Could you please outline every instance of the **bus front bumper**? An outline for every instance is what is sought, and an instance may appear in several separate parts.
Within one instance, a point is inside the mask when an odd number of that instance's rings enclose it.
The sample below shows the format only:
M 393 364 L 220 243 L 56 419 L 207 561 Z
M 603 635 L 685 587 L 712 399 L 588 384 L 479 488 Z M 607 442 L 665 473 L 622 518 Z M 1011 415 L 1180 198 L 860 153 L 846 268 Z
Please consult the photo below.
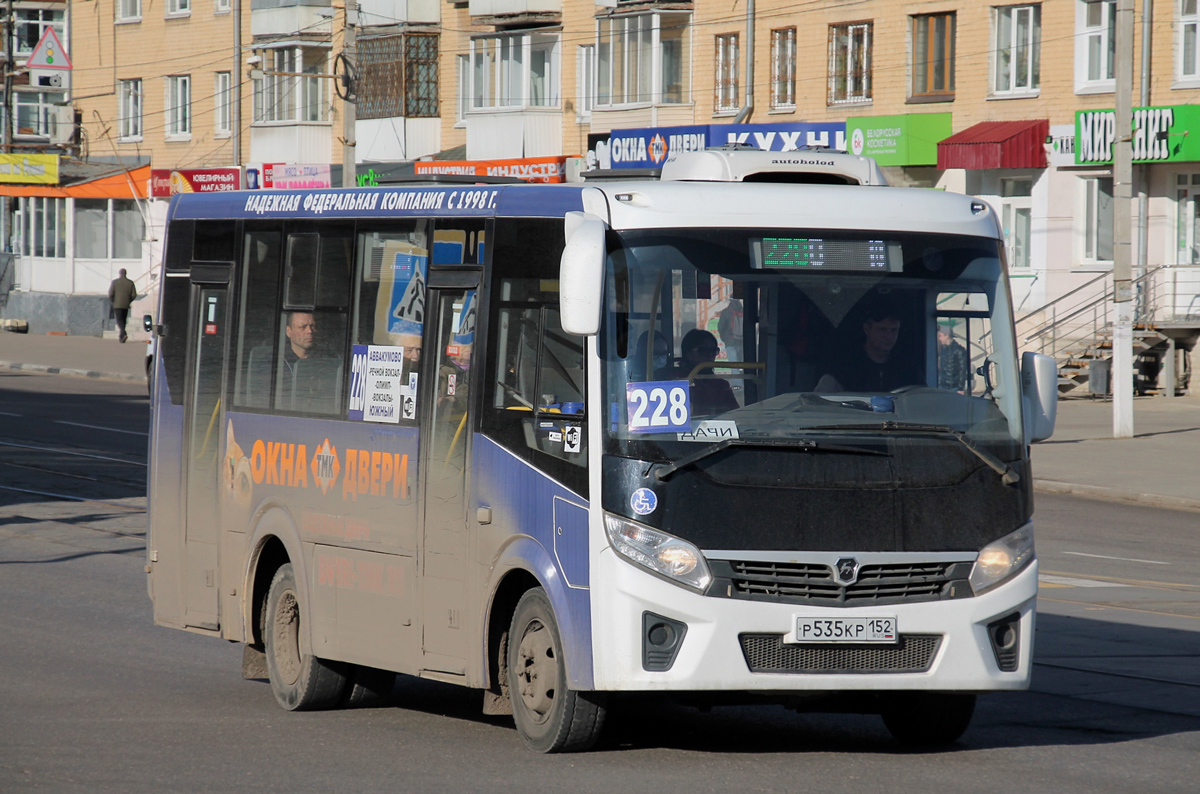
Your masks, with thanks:
M 912 604 L 836 608 L 707 597 L 653 576 L 607 550 L 598 555 L 593 570 L 592 593 L 605 592 L 604 599 L 592 598 L 595 689 L 622 691 L 889 691 L 908 690 L 978 692 L 1027 689 L 1030 681 L 1037 584 L 1037 560 L 1004 584 L 976 597 Z M 800 644 L 793 641 L 798 617 L 855 618 L 894 617 L 901 640 L 898 644 Z M 645 660 L 647 612 L 687 626 L 668 669 L 647 670 Z M 1014 672 L 1003 672 L 988 626 L 1011 616 L 1016 635 Z

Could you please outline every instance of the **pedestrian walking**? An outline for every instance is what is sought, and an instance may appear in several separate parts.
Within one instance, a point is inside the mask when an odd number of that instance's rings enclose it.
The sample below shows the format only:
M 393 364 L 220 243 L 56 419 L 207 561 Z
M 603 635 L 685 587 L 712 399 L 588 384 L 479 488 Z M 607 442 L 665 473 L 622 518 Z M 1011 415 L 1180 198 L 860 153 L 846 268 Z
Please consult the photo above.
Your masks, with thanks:
M 111 302 L 119 334 L 120 343 L 125 343 L 127 339 L 126 325 L 131 304 L 138 296 L 134 282 L 126 277 L 127 270 L 121 268 L 119 272 L 119 276 L 111 282 L 108 292 L 108 297 Z

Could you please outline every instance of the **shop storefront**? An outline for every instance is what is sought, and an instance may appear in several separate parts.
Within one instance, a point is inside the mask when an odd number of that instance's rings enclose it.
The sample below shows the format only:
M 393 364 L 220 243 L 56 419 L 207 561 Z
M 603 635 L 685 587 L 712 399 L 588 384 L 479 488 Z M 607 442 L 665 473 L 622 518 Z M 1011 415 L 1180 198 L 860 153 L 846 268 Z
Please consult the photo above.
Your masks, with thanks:
M 14 254 L 13 289 L 4 308 L 4 317 L 29 320 L 31 332 L 63 331 L 83 335 L 100 335 L 109 325 L 108 285 L 124 267 L 142 295 L 155 293 L 150 238 L 156 221 L 152 203 L 145 201 L 151 168 L 61 160 L 55 155 L 3 155 L 0 161 L 0 191 L 8 208 L 5 220 L 5 248 Z

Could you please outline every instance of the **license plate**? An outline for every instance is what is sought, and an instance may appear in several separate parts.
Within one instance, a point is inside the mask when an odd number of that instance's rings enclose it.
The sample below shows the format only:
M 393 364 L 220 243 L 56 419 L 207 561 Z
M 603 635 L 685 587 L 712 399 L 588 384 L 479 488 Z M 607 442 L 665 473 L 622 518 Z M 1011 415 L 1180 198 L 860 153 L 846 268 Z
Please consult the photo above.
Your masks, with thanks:
M 896 643 L 898 638 L 896 617 L 848 618 L 825 618 L 797 617 L 796 622 L 796 643 Z

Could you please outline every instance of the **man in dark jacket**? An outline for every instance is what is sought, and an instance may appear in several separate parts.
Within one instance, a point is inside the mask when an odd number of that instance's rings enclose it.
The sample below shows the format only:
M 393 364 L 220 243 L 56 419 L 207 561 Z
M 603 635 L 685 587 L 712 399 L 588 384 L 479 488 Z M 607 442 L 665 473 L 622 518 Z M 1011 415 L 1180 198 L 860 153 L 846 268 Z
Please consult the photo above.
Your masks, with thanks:
M 112 304 L 117 327 L 119 331 L 119 339 L 122 344 L 127 341 L 126 325 L 131 304 L 138 297 L 134 282 L 126 277 L 126 269 L 120 269 L 118 278 L 113 280 L 108 291 L 108 297 Z

